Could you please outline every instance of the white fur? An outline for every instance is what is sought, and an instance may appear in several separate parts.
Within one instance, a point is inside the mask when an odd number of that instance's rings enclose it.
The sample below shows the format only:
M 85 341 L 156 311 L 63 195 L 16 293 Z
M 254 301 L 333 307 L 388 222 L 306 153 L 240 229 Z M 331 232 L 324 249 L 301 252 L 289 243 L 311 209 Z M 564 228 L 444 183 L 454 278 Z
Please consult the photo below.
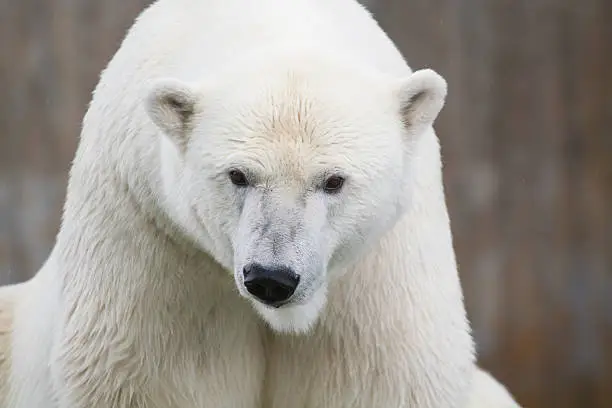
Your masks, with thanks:
M 443 105 L 447 83 L 432 70 L 412 72 L 389 39 L 365 10 L 352 0 L 159 0 L 141 15 L 101 77 L 84 120 L 80 143 L 71 172 L 62 226 L 51 255 L 36 277 L 19 289 L 23 296 L 14 301 L 8 408 L 191 408 L 384 407 L 459 408 L 469 401 L 472 374 L 478 372 L 458 278 L 442 184 L 438 141 L 431 126 Z M 241 269 L 251 261 L 283 263 L 302 277 L 291 303 L 278 309 L 264 306 L 250 296 L 242 284 Z M 320 191 L 320 177 L 332 171 L 346 172 L 346 186 L 335 196 Z M 240 191 L 228 181 L 227 170 L 233 166 L 246 166 L 254 173 L 253 185 Z M 280 238 L 280 249 L 270 249 L 267 239 Z
M 475 371 L 472 386 L 473 391 L 471 394 L 467 408 L 520 408 L 506 388 L 497 381 L 488 373 L 480 369 Z

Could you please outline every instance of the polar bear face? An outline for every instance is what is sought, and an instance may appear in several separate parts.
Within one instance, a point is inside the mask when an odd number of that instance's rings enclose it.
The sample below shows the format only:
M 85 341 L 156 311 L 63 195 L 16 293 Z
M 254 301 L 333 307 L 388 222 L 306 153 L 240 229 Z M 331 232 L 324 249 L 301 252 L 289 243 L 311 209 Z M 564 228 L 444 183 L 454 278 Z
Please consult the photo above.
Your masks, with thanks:
M 431 70 L 418 71 L 401 80 L 377 77 L 342 66 L 312 63 L 292 68 L 267 66 L 227 72 L 205 83 L 188 83 L 168 78 L 156 79 L 146 98 L 147 113 L 163 135 L 161 143 L 162 203 L 169 216 L 206 251 L 233 274 L 239 293 L 251 300 L 256 310 L 275 329 L 282 332 L 304 332 L 314 324 L 325 304 L 328 282 L 339 278 L 368 246 L 393 225 L 405 206 L 410 183 L 407 170 L 411 143 L 432 124 L 444 103 L 447 83 Z

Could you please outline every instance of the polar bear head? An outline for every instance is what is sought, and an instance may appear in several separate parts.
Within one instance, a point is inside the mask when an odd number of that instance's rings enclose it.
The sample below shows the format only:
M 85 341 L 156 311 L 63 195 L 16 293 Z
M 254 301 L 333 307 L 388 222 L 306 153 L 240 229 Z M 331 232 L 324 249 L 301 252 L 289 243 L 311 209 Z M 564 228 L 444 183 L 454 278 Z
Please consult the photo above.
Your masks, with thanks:
M 161 146 L 162 206 L 178 226 L 232 274 L 240 294 L 250 299 L 258 312 L 275 330 L 288 332 L 304 332 L 314 324 L 325 304 L 329 280 L 338 278 L 366 247 L 391 228 L 405 207 L 409 195 L 411 146 L 430 127 L 442 108 L 446 94 L 446 81 L 432 70 L 420 70 L 398 79 L 360 70 L 353 65 L 325 57 L 294 55 L 281 61 L 268 58 L 239 65 L 197 82 L 186 82 L 172 78 L 157 78 L 146 95 L 146 111 L 162 135 Z

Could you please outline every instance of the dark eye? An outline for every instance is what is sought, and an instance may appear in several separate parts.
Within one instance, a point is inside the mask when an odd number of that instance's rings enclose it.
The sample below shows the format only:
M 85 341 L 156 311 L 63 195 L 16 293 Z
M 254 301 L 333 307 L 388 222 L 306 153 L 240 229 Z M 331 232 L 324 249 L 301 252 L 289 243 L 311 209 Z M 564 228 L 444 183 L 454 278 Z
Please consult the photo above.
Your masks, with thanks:
M 244 173 L 238 170 L 231 170 L 229 173 L 229 177 L 231 181 L 234 185 L 244 187 L 244 186 L 248 186 L 248 181 Z
M 330 177 L 326 180 L 323 188 L 325 192 L 331 194 L 336 193 L 341 189 L 343 185 L 345 180 L 344 178 L 340 176 L 335 175 Z

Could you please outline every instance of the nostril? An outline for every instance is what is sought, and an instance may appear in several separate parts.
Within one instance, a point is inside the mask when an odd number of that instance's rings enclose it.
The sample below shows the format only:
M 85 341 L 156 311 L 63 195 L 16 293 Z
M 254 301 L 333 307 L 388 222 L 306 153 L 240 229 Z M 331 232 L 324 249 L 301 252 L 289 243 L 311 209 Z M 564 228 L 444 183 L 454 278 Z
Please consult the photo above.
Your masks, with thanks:
M 243 276 L 246 278 L 250 273 L 252 268 L 251 265 L 251 263 L 243 268 Z

